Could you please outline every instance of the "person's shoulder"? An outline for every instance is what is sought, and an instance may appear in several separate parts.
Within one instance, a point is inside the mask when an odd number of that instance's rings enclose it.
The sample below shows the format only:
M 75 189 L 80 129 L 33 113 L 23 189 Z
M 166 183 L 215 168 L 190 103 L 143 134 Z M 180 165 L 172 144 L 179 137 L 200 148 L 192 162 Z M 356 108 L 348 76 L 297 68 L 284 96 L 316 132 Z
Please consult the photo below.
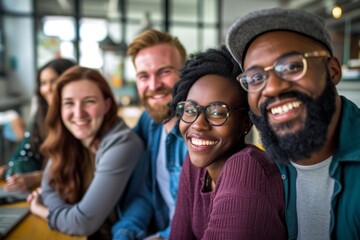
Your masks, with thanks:
M 266 157 L 266 153 L 264 151 L 253 145 L 247 145 L 246 147 L 231 156 L 226 162 L 220 174 L 220 181 L 224 187 L 231 188 L 237 188 L 239 184 L 246 188 L 246 186 L 253 187 L 252 183 L 257 184 L 269 186 L 274 182 L 274 178 L 277 183 L 281 183 L 280 173 L 275 163 L 271 161 Z
M 153 123 L 153 120 L 147 110 L 144 110 L 146 111 L 142 111 L 144 112 L 140 115 L 138 123 L 144 124 L 145 123 L 149 123 L 147 124 Z
M 141 140 L 126 124 L 123 120 L 119 119 L 118 120 L 114 125 L 105 135 L 102 139 L 101 141 L 101 145 L 111 145 L 124 142 L 129 141 L 135 142 L 137 144 L 142 145 L 142 141 Z
M 150 132 L 156 127 L 161 127 L 164 125 L 155 123 L 148 112 L 148 111 L 145 110 L 140 116 L 138 121 L 132 130 L 141 135 L 148 134 L 148 132 Z
M 234 154 L 231 158 L 247 157 L 250 158 L 260 159 L 264 160 L 267 159 L 265 151 L 261 149 L 256 146 L 251 144 L 247 144 L 244 148 Z
M 341 96 L 342 105 L 343 109 L 343 113 L 344 112 L 348 114 L 351 114 L 360 115 L 360 110 L 357 104 L 350 100 L 345 97 L 346 96 Z
M 234 164 L 238 163 L 243 164 L 252 165 L 253 167 L 260 168 L 267 172 L 277 168 L 275 162 L 270 160 L 267 156 L 265 151 L 261 149 L 256 146 L 249 144 L 246 147 L 236 153 L 229 158 L 229 163 L 233 163 Z

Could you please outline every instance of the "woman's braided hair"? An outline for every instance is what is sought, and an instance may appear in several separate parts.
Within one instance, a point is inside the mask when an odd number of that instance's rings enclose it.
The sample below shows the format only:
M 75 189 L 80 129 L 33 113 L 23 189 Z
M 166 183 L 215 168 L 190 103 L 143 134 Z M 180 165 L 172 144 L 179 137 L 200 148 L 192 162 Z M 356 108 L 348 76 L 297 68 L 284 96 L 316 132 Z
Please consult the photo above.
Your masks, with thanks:
M 173 100 L 168 105 L 170 109 L 170 114 L 167 120 L 168 121 L 173 118 L 176 114 L 176 107 L 178 102 L 186 100 L 189 91 L 193 84 L 200 78 L 206 75 L 214 74 L 219 75 L 225 77 L 234 84 L 234 87 L 239 91 L 240 104 L 244 107 L 249 108 L 247 100 L 247 92 L 244 90 L 236 79 L 236 77 L 242 72 L 238 64 L 232 57 L 230 53 L 225 46 L 221 46 L 221 48 L 217 49 L 209 49 L 204 52 L 200 52 L 190 55 L 190 57 L 185 64 L 180 73 L 180 79 L 175 85 L 172 92 Z

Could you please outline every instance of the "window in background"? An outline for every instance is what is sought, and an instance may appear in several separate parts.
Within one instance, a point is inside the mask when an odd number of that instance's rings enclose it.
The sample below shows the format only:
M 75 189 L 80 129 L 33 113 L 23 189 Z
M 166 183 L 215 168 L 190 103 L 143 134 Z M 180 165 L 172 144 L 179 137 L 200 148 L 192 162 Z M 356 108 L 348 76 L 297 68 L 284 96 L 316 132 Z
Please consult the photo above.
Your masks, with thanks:
M 219 33 L 220 31 L 218 22 L 220 21 L 217 10 L 219 7 L 219 1 L 215 0 L 199 0 L 195 1 L 189 0 L 173 0 L 171 3 L 171 17 L 170 32 L 178 37 L 185 46 L 188 53 L 204 50 L 208 48 L 219 47 Z
M 34 5 L 34 12 L 22 10 L 20 15 L 24 15 L 33 20 L 34 26 L 28 29 L 33 32 L 35 41 L 34 48 L 36 68 L 40 67 L 46 62 L 55 57 L 64 57 L 73 59 L 85 66 L 102 69 L 114 88 L 124 87 L 127 83 L 134 84 L 135 72 L 130 58 L 126 56 L 127 45 L 137 35 L 146 29 L 151 28 L 168 31 L 179 38 L 189 53 L 219 46 L 219 18 L 217 10 L 222 5 L 222 0 L 0 0 L 4 9 L 16 13 L 18 6 L 24 5 L 31 9 Z M 110 41 L 109 45 L 103 44 Z M 103 46 L 111 46 L 109 48 Z
M 79 63 L 90 67 L 101 68 L 112 81 L 113 85 L 121 86 L 123 82 L 134 81 L 135 73 L 131 63 L 126 55 L 127 44 L 137 35 L 146 29 L 153 28 L 160 30 L 168 29 L 170 33 L 178 37 L 190 53 L 219 45 L 219 18 L 217 10 L 220 4 L 218 0 L 114 0 L 99 0 L 95 1 L 79 0 L 69 0 L 65 1 L 53 0 L 35 0 L 38 12 L 37 16 L 49 16 L 43 22 L 43 35 L 39 34 L 40 45 L 48 47 L 46 51 L 43 47 L 38 50 L 40 62 L 47 60 L 51 57 L 58 56 L 74 58 L 78 58 Z M 114 50 L 100 46 L 96 43 L 105 44 L 113 45 Z M 58 21 L 60 17 L 63 22 L 63 27 L 59 27 L 53 22 Z M 77 20 L 79 24 L 79 39 L 77 39 L 76 32 Z M 96 34 L 92 34 L 92 29 L 96 29 Z
M 110 10 L 115 12 L 116 11 L 117 11 L 116 5 L 114 8 L 113 4 L 117 4 L 117 3 L 122 0 L 74 0 L 79 2 L 80 4 L 81 16 L 83 17 L 96 18 L 100 18 L 104 19 L 109 11 Z M 126 0 L 129 1 L 133 1 L 131 0 Z M 47 0 L 42 0 L 45 1 Z
M 220 4 L 219 1 L 215 0 L 206 1 L 202 0 L 202 6 L 200 7 L 202 10 L 202 24 L 203 26 L 201 34 L 202 37 L 200 42 L 201 46 L 201 49 L 204 50 L 212 47 L 216 47 L 220 45 L 221 40 L 220 33 L 221 29 L 220 22 L 221 22 L 220 18 L 220 14 L 218 10 L 220 8 Z
M 99 46 L 99 42 L 105 39 L 108 33 L 107 28 L 107 23 L 105 19 L 86 18 L 82 18 L 80 22 L 80 40 L 81 38 L 80 47 L 80 59 L 79 63 L 84 66 L 94 68 L 102 68 L 104 62 L 103 58 L 102 51 Z
M 63 57 L 73 59 L 75 59 L 74 43 L 75 37 L 75 20 L 73 17 L 61 16 L 47 16 L 42 19 L 42 30 L 39 31 L 38 36 L 38 67 L 43 66 L 47 62 L 54 58 Z
M 36 12 L 35 15 L 38 22 L 36 27 L 37 45 L 37 67 L 39 68 L 52 59 L 59 57 L 64 57 L 76 60 L 76 45 L 75 47 L 76 35 L 75 2 L 77 0 L 68 0 L 64 1 L 54 0 L 34 0 Z
M 17 0 L 2 0 L 2 7 L 4 11 L 8 11 L 13 13 L 22 14 L 31 14 L 32 12 L 32 3 L 31 1 Z
M 188 26 L 190 25 L 185 26 L 182 24 L 174 24 L 170 27 L 170 31 L 175 37 L 176 35 L 186 49 L 187 53 L 190 54 L 196 51 L 199 51 L 200 49 L 198 41 L 198 37 L 199 29 L 195 26 L 197 25 Z
M 346 12 L 342 18 L 329 20 L 328 21 L 327 25 L 331 36 L 331 40 L 333 45 L 334 54 L 339 60 L 342 65 L 342 80 L 357 81 L 359 84 L 360 80 L 360 16 L 356 17 L 354 14 L 353 18 L 346 17 Z
M 125 41 L 128 45 L 133 39 L 133 38 L 142 32 L 147 29 L 152 28 L 159 30 L 163 30 L 164 17 L 164 13 L 163 2 L 165 1 L 159 0 L 148 1 L 140 0 L 133 0 L 127 2 L 127 14 L 126 37 Z M 132 62 L 130 58 L 126 57 L 124 61 L 124 78 L 129 82 L 135 82 L 135 70 Z
M 212 25 L 212 28 L 216 27 L 219 22 L 218 15 L 218 13 L 217 12 L 220 6 L 219 6 L 220 4 L 218 0 L 205 0 L 207 1 L 201 0 L 202 5 L 201 7 L 203 12 L 203 21 L 205 25 L 210 24 Z
M 201 46 L 203 50 L 210 48 L 216 47 L 220 46 L 219 39 L 219 32 L 218 28 L 210 27 L 208 28 L 204 28 L 202 32 L 202 39 Z
M 75 32 L 74 19 L 71 17 L 59 17 L 55 16 L 57 17 L 45 17 L 43 20 L 43 31 L 45 35 L 52 37 L 57 37 L 62 40 L 66 41 L 70 41 L 74 40 L 75 36 Z
M 34 35 L 33 6 L 31 1 L 17 0 L 0 0 L 0 14 L 2 29 L 3 50 L 4 72 L 5 77 L 0 79 L 5 81 L 1 81 L 0 89 L 0 95 L 14 95 L 26 98 L 31 97 L 34 86 L 35 66 L 34 59 Z
M 191 53 L 199 49 L 198 38 L 199 36 L 198 21 L 200 21 L 198 14 L 197 7 L 198 1 L 186 0 L 172 0 L 170 7 L 170 33 L 178 37 L 185 47 L 188 53 Z
M 164 20 L 163 3 L 165 1 L 159 0 L 154 0 L 150 1 L 142 0 L 132 0 L 127 2 L 127 13 L 128 23 L 137 24 L 137 27 L 132 29 L 128 28 L 129 32 L 128 36 L 131 39 L 136 35 L 146 29 L 155 25 L 162 25 Z
M 172 0 L 170 5 L 171 21 L 171 22 L 184 23 L 189 23 L 196 24 L 199 19 L 198 18 L 198 9 L 197 7 L 199 2 L 204 2 L 201 0 Z M 211 3 L 211 0 L 207 0 Z
M 39 16 L 51 15 L 52 16 L 74 16 L 75 12 L 74 5 L 75 7 L 75 1 L 78 1 L 76 0 L 28 0 L 28 2 L 30 2 L 34 1 L 36 9 L 36 15 Z M 16 0 L 25 2 L 27 0 Z M 14 0 L 10 0 L 8 1 L 12 1 Z
M 108 68 L 112 68 L 114 61 L 118 61 L 117 57 L 108 61 L 108 52 L 110 48 L 112 52 L 117 50 L 115 47 L 119 37 L 119 21 L 118 6 L 119 0 L 96 0 L 98 1 L 79 0 L 80 4 L 80 58 L 79 63 L 84 66 L 101 69 L 108 80 L 110 76 L 108 72 Z

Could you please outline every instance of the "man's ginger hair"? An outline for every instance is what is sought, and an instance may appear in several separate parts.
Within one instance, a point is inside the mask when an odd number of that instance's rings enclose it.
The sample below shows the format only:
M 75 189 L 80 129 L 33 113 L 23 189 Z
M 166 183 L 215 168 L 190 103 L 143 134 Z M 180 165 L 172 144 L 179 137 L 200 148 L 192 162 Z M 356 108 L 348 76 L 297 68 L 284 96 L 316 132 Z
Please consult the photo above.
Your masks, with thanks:
M 127 52 L 129 56 L 131 56 L 133 63 L 137 55 L 142 49 L 160 44 L 168 44 L 175 47 L 178 51 L 181 57 L 183 64 L 186 60 L 186 51 L 184 47 L 180 42 L 177 37 L 174 37 L 169 34 L 170 33 L 158 31 L 154 29 L 150 29 L 143 32 L 139 35 L 135 37 L 128 47 L 128 51 Z

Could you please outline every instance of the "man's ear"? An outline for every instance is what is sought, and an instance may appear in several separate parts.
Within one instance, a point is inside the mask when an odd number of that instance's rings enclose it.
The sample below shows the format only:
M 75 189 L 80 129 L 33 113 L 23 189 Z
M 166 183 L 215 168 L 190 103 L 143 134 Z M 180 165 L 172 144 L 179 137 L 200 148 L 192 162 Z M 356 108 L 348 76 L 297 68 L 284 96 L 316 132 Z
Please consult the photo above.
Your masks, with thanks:
M 248 117 L 247 120 L 244 124 L 244 129 L 246 133 L 245 135 L 250 132 L 251 128 L 252 128 L 253 124 Z
M 328 62 L 328 66 L 331 79 L 332 83 L 335 85 L 337 85 L 340 81 L 342 77 L 342 71 L 341 66 L 337 58 L 333 57 L 331 57 Z

